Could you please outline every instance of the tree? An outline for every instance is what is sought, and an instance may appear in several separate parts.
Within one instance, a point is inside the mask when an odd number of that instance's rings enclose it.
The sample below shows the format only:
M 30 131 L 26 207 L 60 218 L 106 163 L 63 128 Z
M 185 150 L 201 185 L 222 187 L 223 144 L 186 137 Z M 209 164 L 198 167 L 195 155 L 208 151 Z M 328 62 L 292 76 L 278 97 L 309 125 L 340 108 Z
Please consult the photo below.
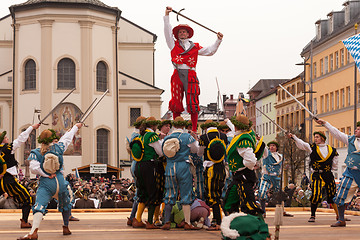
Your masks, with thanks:
M 276 139 L 280 146 L 279 152 L 283 154 L 285 160 L 284 161 L 284 178 L 283 178 L 285 185 L 287 182 L 287 180 L 290 176 L 290 180 L 294 183 L 296 183 L 296 179 L 297 181 L 299 175 L 300 175 L 300 177 L 303 172 L 306 154 L 305 151 L 301 150 L 296 147 L 295 142 L 291 139 L 290 139 L 282 132 L 277 135 Z M 297 130 L 293 131 L 290 131 L 294 134 L 298 135 L 301 133 Z

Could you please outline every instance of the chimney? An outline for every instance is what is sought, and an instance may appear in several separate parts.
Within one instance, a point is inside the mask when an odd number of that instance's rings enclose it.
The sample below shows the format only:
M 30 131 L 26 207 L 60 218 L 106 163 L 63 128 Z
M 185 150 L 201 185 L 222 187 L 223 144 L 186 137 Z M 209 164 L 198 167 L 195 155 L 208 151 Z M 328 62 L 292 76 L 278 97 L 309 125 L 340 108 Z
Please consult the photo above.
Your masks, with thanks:
M 230 100 L 233 100 L 233 94 L 230 95 Z

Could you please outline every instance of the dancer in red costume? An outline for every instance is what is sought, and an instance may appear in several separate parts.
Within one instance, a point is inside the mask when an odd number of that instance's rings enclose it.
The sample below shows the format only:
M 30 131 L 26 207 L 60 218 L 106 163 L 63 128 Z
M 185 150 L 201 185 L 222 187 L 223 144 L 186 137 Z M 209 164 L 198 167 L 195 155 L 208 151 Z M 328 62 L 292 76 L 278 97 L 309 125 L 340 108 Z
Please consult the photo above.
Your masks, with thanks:
M 173 113 L 173 120 L 185 110 L 182 103 L 185 91 L 186 98 L 187 110 L 191 115 L 192 127 L 193 125 L 192 131 L 196 131 L 199 109 L 199 97 L 200 93 L 199 82 L 196 73 L 196 67 L 198 55 L 205 56 L 212 56 L 217 50 L 223 38 L 223 34 L 217 32 L 217 39 L 215 43 L 208 47 L 201 47 L 198 43 L 194 43 L 189 40 L 193 35 L 194 31 L 191 27 L 185 24 L 181 24 L 172 29 L 169 19 L 169 14 L 172 10 L 172 7 L 167 7 L 165 12 L 164 21 L 164 27 L 166 42 L 171 51 L 171 60 L 174 66 L 174 72 L 171 78 L 171 99 L 169 102 L 169 108 Z

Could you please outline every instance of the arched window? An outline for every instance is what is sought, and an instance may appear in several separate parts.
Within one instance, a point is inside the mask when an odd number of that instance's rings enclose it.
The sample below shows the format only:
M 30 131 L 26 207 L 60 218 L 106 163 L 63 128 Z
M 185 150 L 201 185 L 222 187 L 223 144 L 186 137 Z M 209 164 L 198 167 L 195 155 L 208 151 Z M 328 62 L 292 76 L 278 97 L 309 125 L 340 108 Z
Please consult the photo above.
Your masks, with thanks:
M 107 68 L 106 64 L 102 61 L 101 61 L 97 64 L 96 71 L 96 90 L 101 92 L 105 92 L 106 91 L 108 87 L 107 74 Z
M 72 60 L 68 58 L 63 58 L 65 59 L 60 60 L 58 64 L 57 77 L 58 82 L 57 83 L 57 89 L 71 89 L 75 88 L 75 64 Z
M 105 129 L 98 129 L 97 132 L 96 137 L 97 135 L 97 163 L 99 163 L 108 164 L 109 154 L 109 131 Z
M 36 88 L 36 64 L 34 60 L 30 59 L 25 64 L 25 83 L 24 90 L 35 90 Z

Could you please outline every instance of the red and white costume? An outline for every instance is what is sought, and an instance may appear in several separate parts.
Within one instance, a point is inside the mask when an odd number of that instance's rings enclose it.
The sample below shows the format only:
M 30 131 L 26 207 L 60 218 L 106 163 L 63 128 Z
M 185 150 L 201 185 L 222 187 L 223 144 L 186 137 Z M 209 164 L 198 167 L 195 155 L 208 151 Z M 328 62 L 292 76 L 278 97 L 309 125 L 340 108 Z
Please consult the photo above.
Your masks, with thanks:
M 196 67 L 198 55 L 207 56 L 212 56 L 217 50 L 221 42 L 218 38 L 213 45 L 206 47 L 202 47 L 197 43 L 193 43 L 189 39 L 181 40 L 183 39 L 175 40 L 173 35 L 172 28 L 169 21 L 169 16 L 164 16 L 164 29 L 166 41 L 168 46 L 171 51 L 171 60 L 174 66 L 174 72 L 171 78 L 171 99 L 169 102 L 169 108 L 173 113 L 173 120 L 184 111 L 183 103 L 184 91 L 186 95 L 187 110 L 191 115 L 193 131 L 196 131 L 199 108 L 199 97 L 200 93 L 199 82 L 196 73 Z

